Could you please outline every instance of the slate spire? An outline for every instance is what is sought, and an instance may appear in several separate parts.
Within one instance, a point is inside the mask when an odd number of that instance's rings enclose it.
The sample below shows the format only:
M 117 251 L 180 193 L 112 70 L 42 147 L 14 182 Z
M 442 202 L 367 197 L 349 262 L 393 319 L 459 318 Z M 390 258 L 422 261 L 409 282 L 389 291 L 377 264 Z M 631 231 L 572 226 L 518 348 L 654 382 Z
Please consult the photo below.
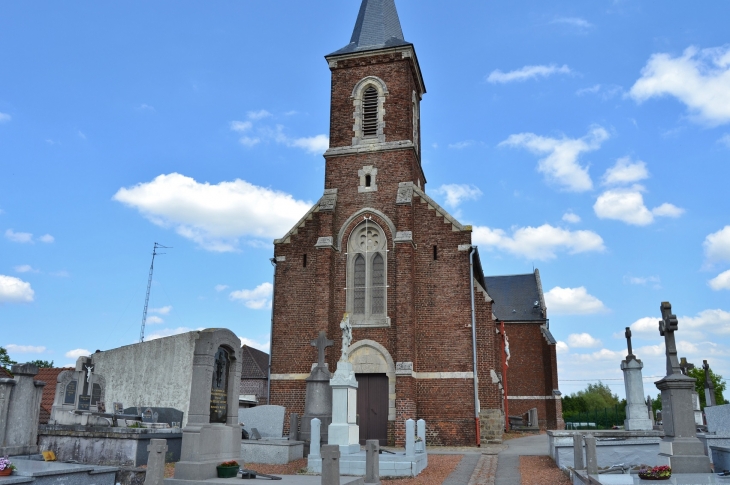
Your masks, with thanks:
M 329 55 L 375 50 L 402 45 L 410 45 L 404 38 L 394 0 L 362 0 L 362 2 L 350 42 L 347 46 Z

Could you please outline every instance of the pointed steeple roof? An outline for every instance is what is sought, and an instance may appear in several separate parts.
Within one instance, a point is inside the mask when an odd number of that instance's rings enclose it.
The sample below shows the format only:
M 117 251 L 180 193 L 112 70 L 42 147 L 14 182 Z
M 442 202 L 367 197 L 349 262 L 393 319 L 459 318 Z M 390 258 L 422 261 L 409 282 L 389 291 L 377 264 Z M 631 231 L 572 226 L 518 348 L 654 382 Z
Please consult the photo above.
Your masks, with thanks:
M 335 55 L 374 50 L 403 45 L 411 45 L 404 38 L 394 0 L 362 0 L 362 2 L 350 43 L 346 46 L 329 55 Z

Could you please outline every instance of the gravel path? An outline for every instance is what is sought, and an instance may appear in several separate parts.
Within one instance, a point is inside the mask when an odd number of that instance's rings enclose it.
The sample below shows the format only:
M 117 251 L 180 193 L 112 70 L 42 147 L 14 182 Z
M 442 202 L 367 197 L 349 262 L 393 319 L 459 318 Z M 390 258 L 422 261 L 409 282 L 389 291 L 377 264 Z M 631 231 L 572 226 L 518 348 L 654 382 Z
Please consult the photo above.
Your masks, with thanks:
M 399 478 L 388 480 L 381 480 L 383 485 L 439 485 L 443 484 L 445 479 L 452 473 L 462 459 L 464 455 L 429 455 L 427 468 L 417 476 L 412 478 Z
M 520 463 L 521 485 L 570 485 L 571 481 L 555 464 L 553 460 L 548 456 L 520 456 Z
M 479 454 L 469 454 L 463 456 L 463 457 L 452 473 L 443 481 L 443 485 L 463 485 L 468 483 L 472 475 L 478 464 L 481 457 Z M 436 455 L 429 455 L 429 461 L 431 457 Z
M 495 485 L 522 485 L 520 470 L 520 456 L 531 455 L 547 455 L 549 451 L 547 435 L 542 434 L 516 438 L 510 440 L 506 442 L 508 448 L 500 453 L 496 472 L 495 481 Z

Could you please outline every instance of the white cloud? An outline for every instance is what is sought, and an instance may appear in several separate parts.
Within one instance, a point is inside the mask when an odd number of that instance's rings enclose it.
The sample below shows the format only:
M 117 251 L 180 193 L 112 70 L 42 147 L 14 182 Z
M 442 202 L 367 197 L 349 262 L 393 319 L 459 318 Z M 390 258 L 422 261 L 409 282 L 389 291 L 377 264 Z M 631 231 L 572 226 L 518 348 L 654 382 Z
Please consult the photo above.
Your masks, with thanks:
M 169 328 L 158 330 L 151 334 L 145 336 L 146 341 L 167 337 L 184 333 L 195 331 L 199 331 L 205 329 L 202 327 L 194 328 L 182 327 L 178 327 L 173 329 Z
M 709 286 L 714 290 L 718 291 L 723 289 L 730 290 L 730 269 L 721 273 L 716 277 L 708 281 Z
M 174 227 L 178 234 L 195 242 L 207 250 L 223 252 L 236 250 L 239 238 L 273 238 L 283 236 L 306 212 L 312 206 L 311 202 L 296 200 L 289 194 L 263 187 L 256 186 L 240 179 L 213 185 L 199 182 L 177 173 L 157 176 L 153 181 L 128 188 L 121 188 L 112 198 L 136 209 L 152 222 L 160 227 Z
M 10 353 L 43 353 L 46 351 L 46 347 L 42 346 L 17 345 L 17 344 L 6 344 L 5 349 Z
M 329 147 L 329 139 L 327 135 L 322 134 L 311 137 L 293 138 L 295 139 L 286 138 L 285 144 L 289 146 L 301 148 L 311 154 L 323 154 Z
M 510 135 L 507 139 L 501 142 L 498 146 L 523 147 L 535 154 L 548 156 L 538 161 L 538 171 L 542 172 L 550 183 L 554 183 L 568 191 L 581 192 L 591 190 L 593 186 L 592 181 L 588 173 L 588 168 L 580 165 L 577 160 L 581 154 L 599 149 L 602 143 L 610 137 L 609 133 L 603 128 L 599 126 L 593 126 L 587 135 L 579 139 L 573 139 L 565 137 L 559 139 L 539 136 L 532 133 L 523 133 Z
M 0 112 L 0 123 L 4 123 L 10 121 L 12 117 L 8 114 Z
M 167 305 L 169 306 L 165 306 L 157 308 L 151 308 L 149 309 L 149 313 L 156 313 L 162 315 L 168 315 L 172 309 L 172 305 Z
M 556 353 L 561 354 L 568 353 L 569 351 L 569 347 L 565 342 L 561 341 L 557 341 L 556 346 Z
M 526 227 L 514 229 L 510 237 L 503 229 L 494 229 L 484 226 L 473 226 L 473 240 L 475 244 L 480 244 L 489 248 L 495 248 L 505 251 L 514 255 L 532 259 L 547 260 L 555 258 L 557 252 L 565 251 L 572 254 L 595 251 L 600 252 L 605 249 L 602 238 L 597 234 L 591 231 L 572 231 L 545 224 L 538 227 Z
M 623 92 L 623 87 L 616 85 L 609 85 L 595 84 L 595 85 L 577 90 L 575 94 L 578 96 L 590 95 L 597 95 L 604 101 L 608 100 L 615 97 Z
M 239 337 L 242 345 L 245 345 L 249 347 L 255 348 L 264 352 L 269 352 L 270 343 L 268 341 L 264 342 L 260 342 L 244 337 Z
M 35 270 L 32 266 L 25 264 L 27 265 L 23 265 L 15 266 L 14 268 L 16 272 L 21 273 L 25 273 L 30 272 L 37 273 L 40 271 L 36 269 Z
M 88 350 L 80 348 L 76 349 L 74 349 L 69 351 L 65 353 L 65 357 L 72 359 L 78 359 L 79 357 L 86 356 L 90 356 L 92 353 Z
M 587 94 L 594 94 L 599 92 L 601 88 L 601 84 L 596 84 L 592 86 L 587 88 L 583 88 L 576 91 L 576 95 L 581 96 Z
M 214 287 L 215 291 L 218 292 L 224 291 L 226 289 L 230 287 L 227 285 L 219 284 Z
M 445 205 L 455 209 L 462 202 L 468 200 L 477 200 L 482 194 L 481 190 L 474 185 L 464 184 L 445 184 L 434 190 L 434 193 L 442 195 L 446 197 Z
M 575 224 L 575 223 L 579 223 L 581 220 L 580 216 L 570 211 L 565 213 L 562 217 L 563 221 Z
M 555 63 L 550 65 L 543 65 L 525 66 L 519 69 L 505 73 L 499 70 L 495 70 L 490 73 L 486 80 L 491 83 L 500 83 L 519 82 L 539 77 L 547 77 L 554 74 L 569 74 L 573 71 L 566 65 L 558 67 Z
M 661 280 L 658 276 L 638 277 L 628 276 L 624 276 L 624 282 L 629 284 L 636 285 L 646 285 L 652 283 L 658 286 Z
M 452 144 L 448 144 L 448 148 L 456 149 L 460 150 L 468 147 L 474 145 L 475 142 L 472 140 L 465 140 L 463 141 L 457 142 Z
M 262 109 L 258 111 L 250 111 L 246 114 L 249 119 L 255 120 L 259 120 L 265 118 L 270 117 L 273 115 L 271 113 L 263 109 Z
M 155 108 L 154 107 L 144 103 L 143 103 L 138 106 L 135 108 L 139 111 L 143 111 L 154 112 L 155 110 Z
M 248 131 L 253 127 L 253 123 L 249 121 L 230 121 L 230 129 L 240 133 L 244 133 Z
M 593 24 L 584 19 L 577 17 L 563 17 L 554 19 L 551 23 L 556 23 L 565 24 L 582 29 L 588 29 L 593 27 Z
M 149 315 L 146 320 L 147 325 L 148 324 L 160 324 L 165 323 L 163 319 L 155 315 Z
M 549 291 L 544 296 L 548 310 L 551 314 L 568 315 L 583 315 L 599 313 L 607 311 L 605 305 L 597 298 L 587 293 L 586 288 L 582 286 L 575 288 L 564 288 L 556 286 Z M 574 347 L 578 346 L 569 339 L 569 344 Z
M 730 312 L 719 309 L 710 309 L 699 312 L 695 317 L 683 316 L 679 316 L 678 319 L 679 330 L 677 335 L 686 340 L 693 341 L 698 341 L 706 337 L 706 333 L 724 335 L 730 334 Z M 640 337 L 647 338 L 659 337 L 658 324 L 660 318 L 659 314 L 655 317 L 644 317 L 637 320 L 631 324 L 631 331 Z
M 643 226 L 654 222 L 655 217 L 671 217 L 675 218 L 680 216 L 686 211 L 666 202 L 650 211 L 645 205 L 642 193 L 645 189 L 640 185 L 635 185 L 629 188 L 617 188 L 605 191 L 597 199 L 593 207 L 598 218 L 618 220 L 632 225 Z
M 261 309 L 270 307 L 271 303 L 271 298 L 273 290 L 273 284 L 266 282 L 264 282 L 252 290 L 237 290 L 230 293 L 229 298 L 232 300 L 242 300 L 247 307 L 253 309 Z
M 568 343 L 570 347 L 577 348 L 591 348 L 600 347 L 602 344 L 601 340 L 594 338 L 590 334 L 586 333 L 580 333 L 578 334 L 570 334 L 568 337 Z
M 717 142 L 723 144 L 727 147 L 730 148 L 730 133 L 723 135 L 720 139 L 716 140 L 719 141 Z
M 15 232 L 11 229 L 7 229 L 5 232 L 5 237 L 9 240 L 13 242 L 22 243 L 33 243 L 33 238 L 31 233 Z
M 603 176 L 603 185 L 609 185 L 628 184 L 640 181 L 649 177 L 649 173 L 646 167 L 645 162 L 641 161 L 632 162 L 631 157 L 623 157 L 618 159 L 615 165 L 606 170 Z
M 67 271 L 63 270 L 59 270 L 61 271 L 57 271 L 49 273 L 51 276 L 60 277 L 70 277 L 70 275 Z
M 45 234 L 45 235 L 39 237 L 38 240 L 44 243 L 53 243 L 55 240 L 55 238 L 49 234 Z
M 708 260 L 713 262 L 720 261 L 730 261 L 730 224 L 717 232 L 708 235 L 703 243 L 705 254 Z
M 27 303 L 34 301 L 34 291 L 29 283 L 15 277 L 3 275 L 0 274 L 0 303 L 14 303 L 23 302 Z
M 730 122 L 730 48 L 730 45 L 700 50 L 695 47 L 688 47 L 679 58 L 666 53 L 653 54 L 641 72 L 641 76 L 630 89 L 629 96 L 640 103 L 653 97 L 673 96 L 686 105 L 695 120 L 706 124 L 715 125 Z

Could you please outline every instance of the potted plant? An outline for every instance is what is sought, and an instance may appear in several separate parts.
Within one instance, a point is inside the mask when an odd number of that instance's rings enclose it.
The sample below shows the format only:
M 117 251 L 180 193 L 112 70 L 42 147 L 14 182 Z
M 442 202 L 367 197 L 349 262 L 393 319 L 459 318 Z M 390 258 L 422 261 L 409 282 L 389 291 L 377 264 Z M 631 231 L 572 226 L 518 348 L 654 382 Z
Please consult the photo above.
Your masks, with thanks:
M 647 480 L 668 480 L 671 476 L 671 466 L 657 466 L 652 468 L 643 468 L 639 470 L 639 478 Z
M 0 476 L 7 476 L 11 475 L 16 468 L 11 462 L 7 456 L 3 457 L 0 457 Z
M 217 468 L 217 474 L 219 478 L 234 478 L 237 476 L 240 466 L 238 462 L 233 460 L 221 463 Z

